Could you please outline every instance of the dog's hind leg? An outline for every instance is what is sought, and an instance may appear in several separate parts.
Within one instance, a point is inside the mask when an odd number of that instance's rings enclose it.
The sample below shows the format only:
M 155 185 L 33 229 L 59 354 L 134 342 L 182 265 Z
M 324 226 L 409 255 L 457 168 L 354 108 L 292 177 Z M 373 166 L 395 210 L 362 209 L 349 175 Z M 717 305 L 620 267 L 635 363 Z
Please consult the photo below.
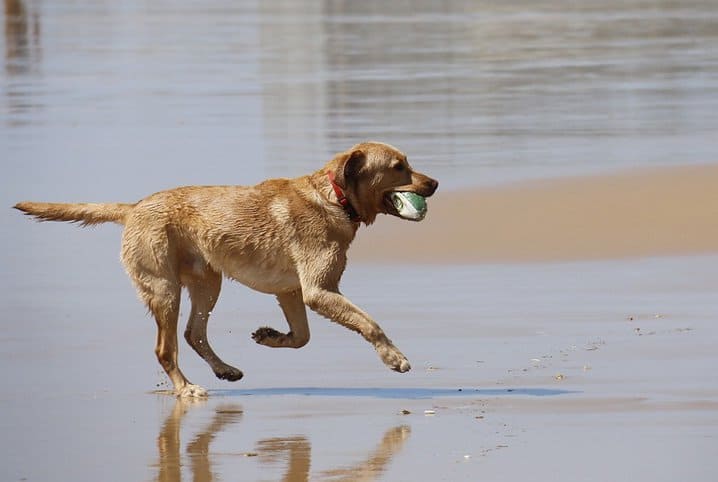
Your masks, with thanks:
M 180 283 L 164 279 L 144 277 L 142 285 L 138 284 L 140 295 L 144 300 L 155 318 L 158 330 L 155 351 L 158 361 L 172 381 L 176 395 L 180 397 L 207 397 L 207 392 L 201 387 L 190 383 L 179 368 L 177 359 L 178 353 L 177 326 L 179 313 L 180 295 Z
M 299 348 L 307 344 L 310 338 L 307 316 L 302 294 L 301 290 L 276 295 L 289 327 L 289 331 L 287 334 L 281 333 L 274 329 L 269 327 L 261 327 L 252 334 L 252 338 L 259 344 L 271 347 L 276 347 Z
M 190 383 L 178 366 L 178 349 L 177 328 L 179 313 L 181 286 L 175 252 L 172 241 L 163 227 L 152 229 L 147 227 L 146 219 L 137 216 L 128 221 L 123 236 L 121 258 L 128 274 L 135 285 L 139 295 L 154 317 L 157 325 L 157 337 L 155 351 L 158 360 L 173 384 L 175 393 L 178 397 L 205 397 L 208 393 L 201 387 Z
M 221 275 L 207 267 L 200 276 L 195 273 L 182 279 L 189 292 L 191 303 L 191 311 L 184 335 L 186 340 L 199 356 L 207 362 L 217 377 L 230 381 L 237 381 L 243 377 L 242 371 L 225 363 L 213 350 L 209 343 L 207 336 L 207 325 L 209 317 L 218 297 L 221 286 Z

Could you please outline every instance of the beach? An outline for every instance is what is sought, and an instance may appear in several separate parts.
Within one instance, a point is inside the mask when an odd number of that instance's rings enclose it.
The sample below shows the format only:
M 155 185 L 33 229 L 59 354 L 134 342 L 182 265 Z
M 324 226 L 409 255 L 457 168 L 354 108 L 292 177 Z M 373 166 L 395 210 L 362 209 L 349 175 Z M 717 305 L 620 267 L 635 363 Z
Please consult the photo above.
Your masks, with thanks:
M 262 323 L 282 329 L 281 314 L 272 298 L 226 282 L 209 330 L 216 351 L 245 371 L 245 379 L 235 384 L 217 381 L 202 361 L 183 344 L 179 358 L 190 379 L 210 389 L 208 401 L 176 401 L 152 353 L 154 330 L 114 257 L 46 261 L 38 271 L 35 248 L 17 248 L 16 258 L 44 280 L 29 292 L 18 284 L 5 310 L 24 322 L 10 325 L 3 340 L 3 378 L 14 386 L 2 395 L 4 439 L 3 480 L 90 480 L 107 477 L 108 465 L 120 480 L 221 480 L 471 480 L 480 475 L 496 480 L 510 480 L 548 473 L 553 480 L 642 480 L 711 479 L 718 417 L 718 381 L 714 368 L 718 330 L 715 326 L 718 257 L 696 244 L 661 238 L 646 247 L 652 256 L 639 257 L 616 246 L 635 246 L 639 239 L 605 237 L 604 251 L 592 245 L 591 252 L 567 249 L 565 258 L 557 259 L 554 245 L 542 252 L 537 244 L 513 254 L 510 243 L 474 253 L 467 238 L 453 245 L 450 236 L 441 241 L 430 220 L 442 209 L 432 203 L 424 242 L 434 239 L 432 251 L 406 250 L 398 260 L 390 259 L 407 221 L 383 219 L 363 233 L 362 243 L 376 234 L 380 244 L 358 245 L 341 290 L 376 319 L 412 362 L 413 370 L 403 376 L 386 369 L 362 338 L 311 314 L 312 342 L 298 351 L 273 350 L 255 345 L 248 335 Z M 562 197 L 556 186 L 573 185 L 565 179 L 521 191 L 535 206 Z M 77 250 L 94 243 L 97 233 L 65 227 Z M 519 191 L 511 186 L 490 193 L 503 200 Z M 52 281 L 71 264 L 71 282 Z M 51 226 L 29 225 L 22 229 L 52 230 Z M 677 250 L 669 256 L 656 256 L 663 249 Z M 647 206 L 634 205 L 628 212 L 642 212 Z M 706 237 L 713 236 L 712 225 L 704 224 Z M 482 192 L 456 194 L 465 200 Z M 700 193 L 702 184 L 697 182 L 689 192 Z M 591 196 L 612 195 L 595 188 Z M 487 252 L 497 259 L 476 260 Z M 79 290 L 87 301 L 76 303 Z M 561 248 L 577 247 L 558 240 Z M 536 192 L 550 192 L 548 201 Z
M 5 0 L 0 41 L 0 227 L 0 380 L 0 480 L 5 481 L 465 481 L 713 481 L 718 467 L 718 296 L 718 65 L 715 60 L 718 14 L 710 1 L 487 2 L 264 2 L 156 3 L 99 1 L 91 4 Z M 185 185 L 254 184 L 268 178 L 301 176 L 319 169 L 336 153 L 368 138 L 391 143 L 406 153 L 412 166 L 441 182 L 419 224 L 381 215 L 372 226 L 362 226 L 350 250 L 340 292 L 373 317 L 412 364 L 411 372 L 390 372 L 363 338 L 309 311 L 311 343 L 296 351 L 258 346 L 250 337 L 258 327 L 287 328 L 275 298 L 226 280 L 209 323 L 209 339 L 218 355 L 245 372 L 242 381 L 220 381 L 180 337 L 179 364 L 189 379 L 210 391 L 207 400 L 178 400 L 154 353 L 156 329 L 119 262 L 121 225 L 80 226 L 33 222 L 11 207 L 20 201 L 133 203 L 157 191 Z M 186 294 L 182 296 L 180 333 L 190 312 Z
M 718 193 L 718 167 L 714 164 L 619 171 L 608 174 L 521 182 L 478 189 L 440 193 L 429 201 L 429 212 L 426 221 L 409 227 L 395 223 L 381 223 L 363 233 L 353 251 L 355 258 L 389 261 L 443 262 L 533 262 L 708 254 L 715 252 L 718 242 Z
M 3 378 L 14 386 L 2 395 L 4 442 L 4 480 L 89 480 L 109 477 L 125 480 L 218 480 L 471 480 L 479 474 L 500 481 L 545 474 L 556 480 L 640 480 L 711 479 L 718 406 L 714 365 L 716 256 L 624 261 L 518 265 L 396 267 L 356 266 L 348 271 L 343 290 L 376 318 L 413 363 L 413 370 L 403 376 L 386 370 L 361 338 L 312 315 L 313 341 L 295 353 L 255 346 L 248 336 L 260 322 L 283 326 L 273 300 L 230 288 L 223 293 L 209 334 L 217 351 L 244 370 L 247 377 L 236 385 L 221 382 L 183 345 L 180 359 L 190 379 L 211 389 L 208 401 L 184 402 L 162 392 L 167 386 L 152 353 L 152 320 L 144 318 L 118 268 L 112 293 L 93 292 L 97 305 L 58 310 L 59 320 L 46 317 L 3 340 Z M 107 315 L 102 305 L 123 302 L 134 315 L 132 322 Z

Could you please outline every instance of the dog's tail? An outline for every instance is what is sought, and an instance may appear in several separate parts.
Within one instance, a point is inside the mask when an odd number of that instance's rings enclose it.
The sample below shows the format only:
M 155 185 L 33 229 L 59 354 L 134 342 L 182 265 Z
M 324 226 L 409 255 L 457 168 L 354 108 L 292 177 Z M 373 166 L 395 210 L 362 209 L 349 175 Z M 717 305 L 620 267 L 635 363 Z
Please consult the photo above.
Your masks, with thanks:
M 83 226 L 95 225 L 100 223 L 113 222 L 119 224 L 124 224 L 127 216 L 135 205 L 134 204 L 112 203 L 103 204 L 93 203 L 54 203 L 22 202 L 15 205 L 14 208 L 34 217 L 40 221 L 66 221 L 75 223 L 79 223 Z

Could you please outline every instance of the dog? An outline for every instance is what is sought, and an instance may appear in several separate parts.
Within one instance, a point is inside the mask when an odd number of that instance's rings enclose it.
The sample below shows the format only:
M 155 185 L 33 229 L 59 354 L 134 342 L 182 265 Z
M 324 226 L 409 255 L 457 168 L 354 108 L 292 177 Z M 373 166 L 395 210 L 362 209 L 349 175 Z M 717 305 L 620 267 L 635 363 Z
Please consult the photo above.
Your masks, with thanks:
M 86 226 L 109 222 L 124 225 L 121 247 L 121 260 L 140 297 L 156 320 L 158 330 L 155 351 L 158 360 L 172 382 L 175 394 L 180 397 L 207 397 L 207 390 L 189 381 L 179 368 L 177 331 L 181 289 L 187 288 L 192 307 L 184 335 L 187 342 L 221 380 L 236 381 L 243 377 L 242 371 L 224 362 L 213 350 L 207 338 L 207 323 L 220 291 L 223 276 L 261 292 L 275 295 L 290 328 L 285 334 L 267 326 L 258 329 L 251 335 L 255 342 L 268 347 L 301 348 L 311 339 L 305 307 L 357 333 L 373 345 L 382 361 L 391 369 L 403 373 L 410 369 L 409 362 L 374 320 L 340 293 L 339 283 L 346 266 L 347 251 L 361 224 L 371 225 L 379 214 L 400 215 L 391 198 L 392 193 L 409 192 L 425 197 L 433 195 L 439 185 L 437 181 L 412 169 L 405 154 L 394 147 L 380 142 L 365 142 L 337 155 L 322 168 L 312 174 L 292 179 L 271 179 L 254 186 L 188 186 L 155 193 L 134 204 L 56 203 L 20 202 L 15 208 L 42 221 L 70 221 Z

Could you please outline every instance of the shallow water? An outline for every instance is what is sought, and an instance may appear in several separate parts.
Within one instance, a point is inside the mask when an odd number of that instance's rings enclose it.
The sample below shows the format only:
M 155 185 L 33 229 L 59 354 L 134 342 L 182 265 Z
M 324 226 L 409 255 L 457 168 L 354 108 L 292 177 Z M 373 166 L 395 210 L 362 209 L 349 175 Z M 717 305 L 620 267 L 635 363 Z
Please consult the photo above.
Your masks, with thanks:
M 371 388 L 311 387 L 294 387 L 290 388 L 279 388 L 241 389 L 219 392 L 214 390 L 213 395 L 250 396 L 294 395 L 324 397 L 366 397 L 384 399 L 414 400 L 453 397 L 475 397 L 520 395 L 525 396 L 554 396 L 568 394 L 573 392 L 564 390 L 537 388 L 526 388 L 488 389 L 466 388 L 443 389 L 437 388 Z
M 153 353 L 155 330 L 118 263 L 119 228 L 113 225 L 83 231 L 68 225 L 31 223 L 11 209 L 0 209 L 0 299 L 2 327 L 0 338 L 0 480 L 478 480 L 522 480 L 549 472 L 553 480 L 677 480 L 712 480 L 716 470 L 716 286 L 716 256 L 592 263 L 462 266 L 349 266 L 342 288 L 352 300 L 374 315 L 410 358 L 414 369 L 404 376 L 388 371 L 359 337 L 312 315 L 313 342 L 299 351 L 270 350 L 253 344 L 248 334 L 262 324 L 282 327 L 275 300 L 226 282 L 209 330 L 218 352 L 245 370 L 246 378 L 235 385 L 216 380 L 202 362 L 184 345 L 179 358 L 190 379 L 211 389 L 207 402 L 184 403 L 158 393 L 168 387 Z M 70 201 L 134 201 L 154 191 L 183 184 L 252 183 L 268 177 L 302 174 L 319 167 L 331 154 L 367 137 L 391 142 L 406 151 L 415 166 L 440 179 L 443 188 L 651 165 L 715 162 L 718 95 L 718 11 L 711 1 L 519 2 L 228 2 L 21 2 L 5 0 L 0 78 L 0 205 L 8 207 L 22 199 Z
M 405 149 L 415 164 L 451 186 L 645 165 L 716 161 L 715 131 L 718 127 L 718 10 L 711 0 L 564 2 L 451 2 L 226 2 L 93 2 L 89 5 L 60 2 L 27 2 L 23 16 L 5 17 L 5 66 L 0 75 L 0 143 L 6 180 L 14 195 L 27 195 L 28 172 L 32 172 L 32 193 L 97 198 L 121 196 L 131 200 L 164 187 L 193 183 L 250 183 L 264 178 L 303 173 L 315 169 L 333 153 L 367 138 L 384 140 Z
M 718 406 L 714 345 L 718 343 L 715 256 L 590 263 L 424 267 L 354 266 L 348 270 L 343 287 L 352 300 L 374 315 L 412 362 L 413 371 L 401 375 L 387 370 L 360 337 L 311 314 L 313 340 L 299 351 L 273 350 L 253 344 L 248 334 L 264 322 L 281 329 L 281 314 L 273 299 L 227 283 L 213 315 L 209 337 L 218 353 L 245 371 L 245 379 L 235 384 L 216 380 L 206 365 L 182 343 L 179 359 L 187 376 L 210 389 L 210 400 L 193 403 L 152 391 L 168 388 L 153 355 L 154 329 L 114 260 L 101 259 L 77 264 L 68 283 L 25 280 L 41 293 L 34 297 L 19 285 L 7 292 L 0 345 L 0 375 L 5 387 L 0 397 L 0 480 L 248 480 L 475 480 L 479 474 L 495 480 L 513 480 L 551 471 L 553 480 L 570 481 L 585 471 L 588 480 L 620 480 L 628 472 L 634 480 L 713 480 Z M 55 280 L 57 263 L 49 260 L 45 279 Z

